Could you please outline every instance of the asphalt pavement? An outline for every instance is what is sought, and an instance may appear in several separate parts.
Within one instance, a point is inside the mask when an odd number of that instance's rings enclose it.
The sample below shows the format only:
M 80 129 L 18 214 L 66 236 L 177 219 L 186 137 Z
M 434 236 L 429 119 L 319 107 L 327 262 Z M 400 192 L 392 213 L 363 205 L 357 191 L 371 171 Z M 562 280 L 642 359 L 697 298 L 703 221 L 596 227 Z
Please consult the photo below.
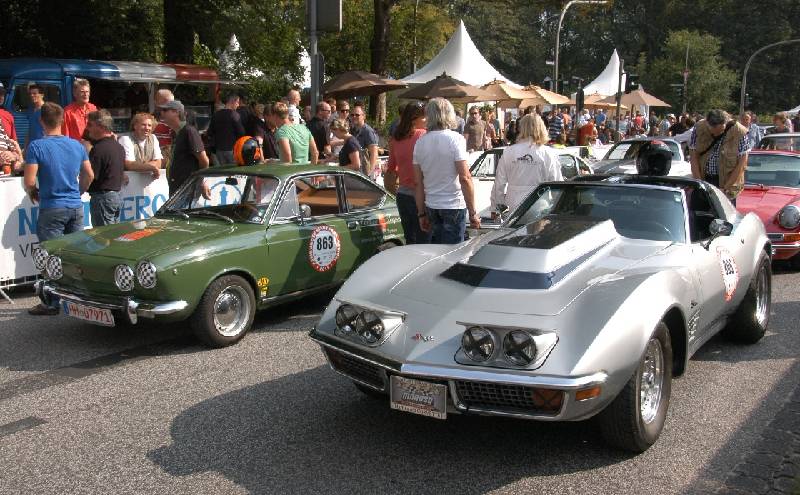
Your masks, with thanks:
M 674 382 L 669 417 L 659 442 L 638 457 L 607 448 L 592 422 L 558 424 L 453 415 L 442 421 L 390 410 L 387 402 L 362 395 L 347 380 L 331 371 L 318 347 L 306 338 L 331 294 L 280 307 L 258 315 L 253 331 L 240 343 L 227 349 L 209 350 L 196 343 L 185 325 L 105 329 L 63 317 L 31 317 L 25 311 L 36 302 L 29 292 L 14 292 L 14 305 L 0 305 L 0 494 L 159 493 L 223 494 L 236 493 L 589 493 L 618 494 L 793 493 L 800 460 L 800 338 L 797 320 L 800 309 L 800 274 L 779 271 L 774 278 L 770 332 L 755 346 L 739 346 L 715 337 L 691 360 L 686 375 Z

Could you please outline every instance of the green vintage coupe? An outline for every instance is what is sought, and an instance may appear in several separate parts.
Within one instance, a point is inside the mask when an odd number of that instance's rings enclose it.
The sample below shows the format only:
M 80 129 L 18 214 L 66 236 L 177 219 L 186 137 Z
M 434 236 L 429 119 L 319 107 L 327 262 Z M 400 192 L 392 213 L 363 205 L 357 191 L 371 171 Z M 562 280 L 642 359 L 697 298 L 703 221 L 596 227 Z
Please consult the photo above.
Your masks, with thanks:
M 360 264 L 379 251 L 402 243 L 403 233 L 394 197 L 361 174 L 339 167 L 321 166 L 258 165 L 247 167 L 212 168 L 196 174 L 149 219 L 91 229 L 42 243 L 33 258 L 44 278 L 35 287 L 44 304 L 58 300 L 62 313 L 99 325 L 136 324 L 144 320 L 174 322 L 188 319 L 197 336 L 211 346 L 220 347 L 235 343 L 249 330 L 256 310 L 341 284 Z

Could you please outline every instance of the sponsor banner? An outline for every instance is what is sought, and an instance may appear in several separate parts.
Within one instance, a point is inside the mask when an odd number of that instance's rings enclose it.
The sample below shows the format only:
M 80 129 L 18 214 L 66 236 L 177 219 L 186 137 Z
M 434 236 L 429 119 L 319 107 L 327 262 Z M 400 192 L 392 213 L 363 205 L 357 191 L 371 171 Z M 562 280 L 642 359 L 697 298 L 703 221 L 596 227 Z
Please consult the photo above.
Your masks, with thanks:
M 11 178 L 0 178 L 0 218 L 3 226 L 0 259 L 0 281 L 12 280 L 37 274 L 31 256 L 31 251 L 39 244 L 36 233 L 39 205 L 32 203 L 25 193 L 21 176 Z M 168 199 L 168 186 L 165 172 L 156 180 L 150 174 L 128 171 L 129 183 L 120 191 L 121 201 L 120 222 L 150 218 Z M 89 194 L 82 195 L 83 206 L 84 228 L 91 228 L 89 209 Z

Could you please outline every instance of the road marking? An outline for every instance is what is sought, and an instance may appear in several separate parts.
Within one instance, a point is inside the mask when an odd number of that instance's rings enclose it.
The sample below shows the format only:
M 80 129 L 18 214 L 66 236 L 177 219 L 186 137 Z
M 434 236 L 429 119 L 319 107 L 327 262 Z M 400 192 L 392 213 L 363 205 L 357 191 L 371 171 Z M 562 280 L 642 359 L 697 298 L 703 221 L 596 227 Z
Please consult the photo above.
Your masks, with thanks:
M 48 422 L 35 416 L 31 416 L 26 418 L 3 425 L 0 425 L 0 438 L 7 436 L 42 425 Z

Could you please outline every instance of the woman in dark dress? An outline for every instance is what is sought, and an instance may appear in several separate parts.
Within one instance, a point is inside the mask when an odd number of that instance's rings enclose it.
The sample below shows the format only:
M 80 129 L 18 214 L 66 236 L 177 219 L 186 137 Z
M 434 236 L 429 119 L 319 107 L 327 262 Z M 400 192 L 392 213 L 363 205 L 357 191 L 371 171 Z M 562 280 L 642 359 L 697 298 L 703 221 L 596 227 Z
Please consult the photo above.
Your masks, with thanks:
M 358 171 L 360 170 L 360 151 L 361 147 L 355 137 L 350 134 L 347 122 L 343 120 L 335 120 L 330 124 L 330 128 L 335 137 L 344 141 L 342 148 L 339 153 L 338 157 L 339 165 L 345 167 Z

